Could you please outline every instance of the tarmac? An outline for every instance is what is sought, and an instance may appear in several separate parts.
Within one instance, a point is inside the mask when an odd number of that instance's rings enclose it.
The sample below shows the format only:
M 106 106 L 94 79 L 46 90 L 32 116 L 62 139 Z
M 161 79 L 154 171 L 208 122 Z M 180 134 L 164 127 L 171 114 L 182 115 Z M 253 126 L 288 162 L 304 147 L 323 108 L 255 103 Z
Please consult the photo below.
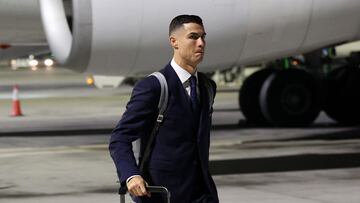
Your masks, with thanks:
M 120 118 L 131 92 L 131 86 L 123 86 L 117 89 L 98 90 L 85 84 L 84 75 L 61 70 L 50 73 L 44 71 L 36 73 L 22 71 L 15 73 L 7 71 L 0 71 L 0 203 L 44 202 L 119 202 L 115 169 L 107 149 L 107 144 L 110 132 Z M 218 189 L 221 203 L 253 202 L 280 203 L 290 202 L 299 203 L 360 203 L 360 127 L 339 126 L 322 112 L 315 124 L 306 128 L 276 128 L 248 126 L 237 105 L 238 95 L 233 87 L 222 87 L 218 93 L 215 102 L 211 145 L 210 150 L 211 170 Z M 24 117 L 10 117 L 11 109 L 11 88 L 14 83 L 20 84 L 21 105 Z M 126 202 L 131 202 L 128 197 Z

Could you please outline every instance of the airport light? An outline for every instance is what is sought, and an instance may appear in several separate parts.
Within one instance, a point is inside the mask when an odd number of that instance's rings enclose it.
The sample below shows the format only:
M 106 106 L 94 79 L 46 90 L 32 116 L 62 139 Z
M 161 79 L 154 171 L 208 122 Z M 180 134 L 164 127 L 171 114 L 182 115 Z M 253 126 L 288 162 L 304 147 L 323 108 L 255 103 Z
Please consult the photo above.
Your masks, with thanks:
M 38 69 L 37 66 L 39 64 L 38 60 L 34 59 L 31 59 L 29 62 L 30 68 L 32 71 L 36 71 Z
M 87 84 L 89 85 L 93 85 L 94 84 L 94 80 L 92 76 L 87 76 L 86 81 Z
M 297 60 L 293 60 L 292 63 L 293 66 L 295 66 L 299 65 L 299 62 Z
M 16 65 L 16 60 L 14 59 L 13 58 L 10 62 L 11 65 L 14 66 Z
M 54 63 L 54 61 L 53 60 L 48 58 L 48 60 L 47 58 L 44 62 L 45 66 L 49 67 L 53 65 Z
M 12 70 L 17 70 L 18 69 L 16 60 L 14 59 L 13 59 L 10 61 L 11 67 Z
M 39 64 L 38 60 L 34 59 L 33 59 L 29 61 L 29 65 L 32 67 L 34 67 L 38 65 Z

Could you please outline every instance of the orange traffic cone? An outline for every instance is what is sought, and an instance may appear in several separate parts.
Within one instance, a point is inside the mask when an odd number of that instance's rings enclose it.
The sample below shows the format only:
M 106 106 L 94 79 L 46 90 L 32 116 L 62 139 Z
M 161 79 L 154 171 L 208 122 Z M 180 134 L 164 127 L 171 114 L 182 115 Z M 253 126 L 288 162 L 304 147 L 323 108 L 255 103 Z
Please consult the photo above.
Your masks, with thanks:
M 19 90 L 18 85 L 14 85 L 13 89 L 12 104 L 12 111 L 11 116 L 23 116 L 22 112 L 21 111 L 20 102 L 18 94 L 19 94 Z

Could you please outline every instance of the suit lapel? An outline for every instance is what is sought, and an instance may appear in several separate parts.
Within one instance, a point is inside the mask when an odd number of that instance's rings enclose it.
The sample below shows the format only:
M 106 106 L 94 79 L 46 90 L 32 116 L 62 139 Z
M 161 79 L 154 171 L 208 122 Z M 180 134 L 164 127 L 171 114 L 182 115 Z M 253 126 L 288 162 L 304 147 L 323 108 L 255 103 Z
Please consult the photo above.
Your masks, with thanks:
M 209 108 L 210 110 L 209 103 L 209 97 L 205 84 L 204 77 L 205 77 L 202 73 L 198 73 L 199 82 L 200 98 L 201 106 L 201 110 L 199 124 L 199 130 L 197 131 L 198 135 L 198 143 L 201 139 L 201 135 L 205 133 L 202 133 L 202 129 L 205 127 L 202 125 L 205 125 L 207 120 L 209 116 Z
M 197 135 L 198 141 L 201 139 L 200 135 L 203 134 L 202 131 L 203 125 L 205 125 L 209 115 L 209 97 L 206 88 L 204 78 L 205 77 L 202 73 L 198 73 L 198 79 L 199 83 L 198 83 L 200 94 L 200 113 L 199 124 L 197 129 L 195 129 L 195 125 L 194 114 L 191 107 L 191 102 L 189 96 L 179 78 L 176 73 L 172 67 L 169 63 L 165 68 L 159 71 L 163 73 L 167 80 L 168 85 L 169 89 L 169 99 L 172 95 L 175 100 L 176 105 L 183 109 L 186 113 L 187 117 L 183 119 L 189 119 Z
M 195 121 L 193 116 L 193 112 L 191 108 L 191 103 L 189 96 L 180 80 L 176 73 L 170 64 L 168 64 L 164 69 L 159 72 L 163 73 L 167 80 L 169 89 L 169 99 L 172 95 L 175 100 L 176 105 L 183 109 L 186 113 L 187 117 L 183 119 L 189 119 L 194 129 L 195 127 L 194 123 Z

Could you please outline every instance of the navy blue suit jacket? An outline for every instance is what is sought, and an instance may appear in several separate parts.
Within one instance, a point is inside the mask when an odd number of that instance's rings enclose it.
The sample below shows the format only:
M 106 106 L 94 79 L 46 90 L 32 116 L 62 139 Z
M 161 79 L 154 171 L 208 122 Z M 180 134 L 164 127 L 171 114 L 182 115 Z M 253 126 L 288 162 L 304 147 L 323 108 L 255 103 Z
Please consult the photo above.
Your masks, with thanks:
M 197 170 L 201 170 L 203 176 L 202 180 L 207 190 L 212 197 L 214 203 L 218 201 L 216 188 L 208 169 L 209 157 L 210 134 L 212 111 L 212 105 L 210 105 L 208 92 L 204 86 L 205 79 L 210 80 L 215 94 L 217 85 L 211 80 L 206 78 L 204 74 L 198 72 L 198 84 L 200 92 L 201 114 L 197 127 L 192 111 L 189 97 L 180 80 L 169 63 L 164 69 L 160 70 L 164 75 L 167 80 L 169 91 L 169 100 L 167 108 L 165 112 L 165 118 L 157 134 L 148 167 L 151 180 L 144 179 L 151 184 L 165 186 L 171 191 L 171 203 L 192 202 L 191 194 L 195 189 L 196 183 L 199 179 Z M 112 133 L 109 147 L 110 153 L 116 166 L 118 175 L 121 183 L 124 184 L 128 177 L 138 174 L 141 175 L 132 151 L 132 142 L 139 138 L 144 139 L 148 138 L 153 127 L 157 116 L 157 109 L 160 93 L 160 85 L 158 81 L 154 76 L 145 78 L 137 83 L 134 88 L 131 98 L 126 107 L 126 111 Z M 151 200 L 141 202 L 156 202 Z

